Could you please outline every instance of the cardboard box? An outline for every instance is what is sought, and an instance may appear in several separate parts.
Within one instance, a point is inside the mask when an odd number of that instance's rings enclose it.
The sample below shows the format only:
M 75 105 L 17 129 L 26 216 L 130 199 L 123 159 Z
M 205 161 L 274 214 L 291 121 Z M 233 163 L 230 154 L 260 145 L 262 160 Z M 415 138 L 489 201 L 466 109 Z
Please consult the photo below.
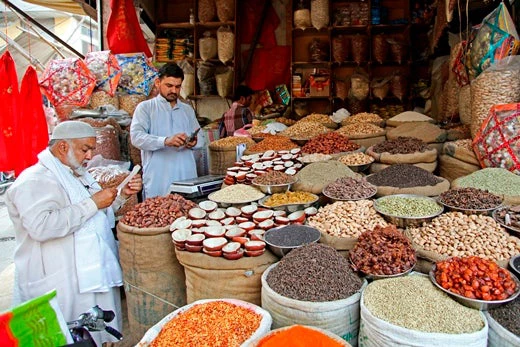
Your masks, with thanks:
M 312 74 L 309 78 L 310 92 L 310 96 L 323 96 L 328 97 L 330 94 L 330 75 L 326 74 Z

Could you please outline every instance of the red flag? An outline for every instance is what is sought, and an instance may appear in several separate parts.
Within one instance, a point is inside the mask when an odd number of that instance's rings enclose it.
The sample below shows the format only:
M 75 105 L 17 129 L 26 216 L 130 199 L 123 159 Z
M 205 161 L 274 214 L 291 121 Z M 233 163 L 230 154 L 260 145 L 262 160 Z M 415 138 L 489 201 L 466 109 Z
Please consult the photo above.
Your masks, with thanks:
M 21 132 L 20 137 L 22 142 L 21 146 L 24 161 L 20 167 L 16 168 L 16 175 L 26 168 L 34 164 L 38 161 L 37 154 L 46 148 L 49 140 L 47 124 L 42 102 L 42 96 L 39 85 L 36 70 L 31 66 L 29 66 L 22 80 L 20 91 L 20 121 L 23 125 L 18 127 L 17 131 Z
M 152 57 L 152 54 L 143 35 L 132 0 L 111 0 L 111 13 L 109 17 L 107 28 L 107 39 L 108 45 L 112 53 L 115 54 L 142 52 L 148 57 Z
M 0 104 L 2 108 L 0 115 L 0 171 L 10 171 L 21 166 L 20 163 L 23 162 L 22 154 L 20 150 L 20 140 L 19 135 L 16 131 L 17 127 L 23 124 L 19 124 L 18 117 L 19 112 L 18 107 L 19 99 L 18 80 L 14 62 L 9 52 L 7 50 L 0 58 Z

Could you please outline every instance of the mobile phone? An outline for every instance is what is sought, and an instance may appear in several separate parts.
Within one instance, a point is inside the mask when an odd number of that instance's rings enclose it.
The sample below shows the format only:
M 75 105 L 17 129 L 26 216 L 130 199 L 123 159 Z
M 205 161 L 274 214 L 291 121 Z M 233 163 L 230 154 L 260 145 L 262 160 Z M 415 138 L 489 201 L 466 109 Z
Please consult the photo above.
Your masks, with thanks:
M 196 129 L 190 136 L 186 138 L 185 143 L 186 144 L 192 142 L 194 140 L 198 133 L 201 129 L 200 127 Z

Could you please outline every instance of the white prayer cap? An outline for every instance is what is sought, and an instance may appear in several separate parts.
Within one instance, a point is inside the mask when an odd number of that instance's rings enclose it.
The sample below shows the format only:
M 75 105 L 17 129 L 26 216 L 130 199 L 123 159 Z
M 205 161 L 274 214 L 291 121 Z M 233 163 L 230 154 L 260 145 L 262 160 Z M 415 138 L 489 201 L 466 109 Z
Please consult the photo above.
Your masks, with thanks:
M 93 127 L 86 123 L 79 121 L 66 121 L 57 125 L 54 129 L 51 136 L 51 140 L 64 139 L 75 139 L 92 137 L 96 137 L 96 133 Z

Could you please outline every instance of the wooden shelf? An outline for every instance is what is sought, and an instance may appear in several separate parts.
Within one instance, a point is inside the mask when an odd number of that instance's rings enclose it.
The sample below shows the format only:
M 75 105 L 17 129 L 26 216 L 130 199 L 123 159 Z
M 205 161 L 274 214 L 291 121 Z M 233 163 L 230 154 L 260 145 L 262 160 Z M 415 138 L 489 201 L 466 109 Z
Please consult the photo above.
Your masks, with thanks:
M 332 99 L 332 97 L 330 96 L 307 96 L 303 97 L 293 97 L 294 100 L 301 100 L 318 99 Z
M 198 100 L 203 99 L 223 99 L 223 97 L 222 97 L 218 95 L 188 95 L 187 98 L 190 99 Z M 226 96 L 225 98 L 230 98 L 230 96 Z
M 201 28 L 218 28 L 221 26 L 235 26 L 236 22 L 232 21 L 227 21 L 229 22 L 211 22 L 203 23 L 197 22 L 194 24 L 190 24 L 189 22 L 179 23 L 162 23 L 158 24 L 158 28 L 163 29 L 191 29 L 200 27 Z

